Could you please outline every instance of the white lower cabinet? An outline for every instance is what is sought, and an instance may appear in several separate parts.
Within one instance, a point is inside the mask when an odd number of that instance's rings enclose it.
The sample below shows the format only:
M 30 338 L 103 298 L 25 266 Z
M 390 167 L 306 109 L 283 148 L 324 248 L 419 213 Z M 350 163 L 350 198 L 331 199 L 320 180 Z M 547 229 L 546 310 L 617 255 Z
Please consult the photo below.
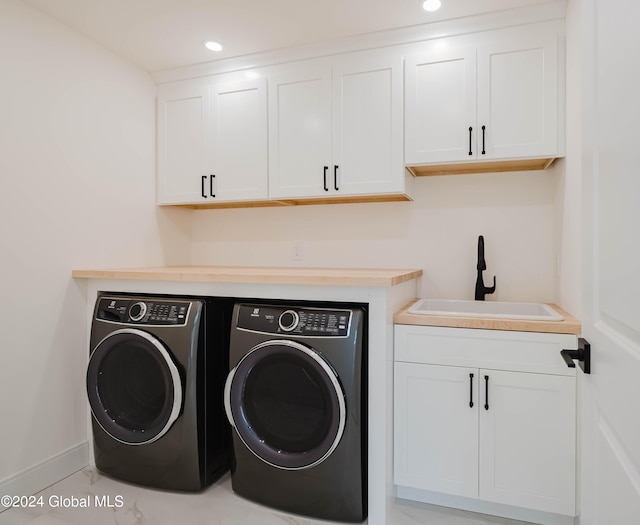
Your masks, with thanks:
M 569 516 L 575 515 L 576 427 L 576 388 L 575 369 L 567 368 L 559 353 L 562 348 L 576 348 L 576 337 L 570 335 L 441 328 L 395 325 L 394 402 L 394 482 L 398 486 Z

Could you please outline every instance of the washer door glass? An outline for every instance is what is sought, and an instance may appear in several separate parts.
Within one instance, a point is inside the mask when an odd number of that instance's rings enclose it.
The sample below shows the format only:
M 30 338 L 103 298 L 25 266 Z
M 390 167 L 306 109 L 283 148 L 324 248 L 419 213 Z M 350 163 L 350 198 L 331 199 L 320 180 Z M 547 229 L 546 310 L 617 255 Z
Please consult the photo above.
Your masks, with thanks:
M 178 416 L 182 401 L 182 387 L 179 372 L 168 351 L 158 339 L 143 331 L 135 329 L 124 329 L 115 331 L 102 340 L 92 352 L 87 371 L 87 389 L 90 406 L 95 419 L 105 431 L 115 439 L 124 443 L 134 445 L 151 443 L 166 433 Z
M 337 446 L 342 436 L 346 416 L 345 397 L 335 372 L 317 352 L 297 342 L 284 340 L 276 340 L 263 343 L 253 348 L 229 374 L 225 391 L 225 403 L 229 420 L 246 446 L 259 458 L 273 466 L 285 469 L 299 469 L 312 467 L 325 459 Z

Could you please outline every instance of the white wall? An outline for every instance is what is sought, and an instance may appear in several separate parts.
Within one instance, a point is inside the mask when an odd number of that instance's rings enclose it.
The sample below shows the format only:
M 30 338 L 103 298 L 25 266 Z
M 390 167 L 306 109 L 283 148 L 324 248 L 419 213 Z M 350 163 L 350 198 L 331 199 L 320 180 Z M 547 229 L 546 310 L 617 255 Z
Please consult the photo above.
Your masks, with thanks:
M 556 255 L 555 250 L 555 202 L 558 183 L 557 167 L 545 171 L 427 177 L 418 178 L 415 182 L 414 202 L 307 206 L 272 208 L 201 210 L 195 212 L 193 228 L 193 262 L 197 264 L 423 268 L 422 297 L 473 299 L 476 276 L 477 237 L 484 234 L 486 263 L 485 284 L 489 286 L 492 276 L 497 275 L 497 291 L 490 299 L 555 302 Z M 303 241 L 303 261 L 291 261 L 293 241 Z
M 557 301 L 578 318 L 582 317 L 581 269 L 582 265 L 581 255 L 582 245 L 581 203 L 582 197 L 582 147 L 581 118 L 582 104 L 581 31 L 580 2 L 572 0 L 567 3 L 566 34 L 566 120 L 567 124 L 566 141 L 566 158 L 559 167 L 558 188 L 556 195 L 556 251 L 558 255 L 559 271 L 557 278 Z
M 155 86 L 148 75 L 17 0 L 1 0 L 0 7 L 0 295 L 0 482 L 87 439 L 87 407 L 84 386 L 84 369 L 87 355 L 86 310 L 80 283 L 73 282 L 70 271 L 75 267 L 189 263 L 189 217 L 182 211 L 155 208 Z

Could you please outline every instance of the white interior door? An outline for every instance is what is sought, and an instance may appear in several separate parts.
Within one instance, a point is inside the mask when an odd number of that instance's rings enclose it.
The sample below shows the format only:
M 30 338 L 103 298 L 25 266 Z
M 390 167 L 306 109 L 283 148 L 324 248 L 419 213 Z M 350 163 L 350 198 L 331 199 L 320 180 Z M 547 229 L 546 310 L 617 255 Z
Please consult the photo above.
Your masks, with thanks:
M 640 112 L 640 69 L 635 57 L 640 46 L 640 33 L 637 29 L 637 21 L 640 17 L 640 4 L 636 2 L 581 0 L 583 86 L 582 121 L 584 199 L 583 204 L 583 331 L 592 348 L 592 375 L 580 375 L 582 402 L 581 456 L 582 460 L 581 525 L 628 525 L 640 522 L 640 412 L 637 407 L 640 394 L 640 227 L 640 176 L 638 172 L 638 116 Z

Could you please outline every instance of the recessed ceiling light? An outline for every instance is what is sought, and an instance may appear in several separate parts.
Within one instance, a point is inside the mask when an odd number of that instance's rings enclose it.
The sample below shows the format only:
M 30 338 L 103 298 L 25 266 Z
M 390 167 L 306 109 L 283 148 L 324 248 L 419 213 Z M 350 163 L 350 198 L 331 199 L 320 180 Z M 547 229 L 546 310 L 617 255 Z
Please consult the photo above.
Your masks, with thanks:
M 206 48 L 212 51 L 220 51 L 223 49 L 221 44 L 218 43 L 213 41 L 206 41 L 204 44 Z
M 438 10 L 441 6 L 441 1 L 439 0 L 425 0 L 422 5 L 423 9 L 426 11 L 432 12 Z

